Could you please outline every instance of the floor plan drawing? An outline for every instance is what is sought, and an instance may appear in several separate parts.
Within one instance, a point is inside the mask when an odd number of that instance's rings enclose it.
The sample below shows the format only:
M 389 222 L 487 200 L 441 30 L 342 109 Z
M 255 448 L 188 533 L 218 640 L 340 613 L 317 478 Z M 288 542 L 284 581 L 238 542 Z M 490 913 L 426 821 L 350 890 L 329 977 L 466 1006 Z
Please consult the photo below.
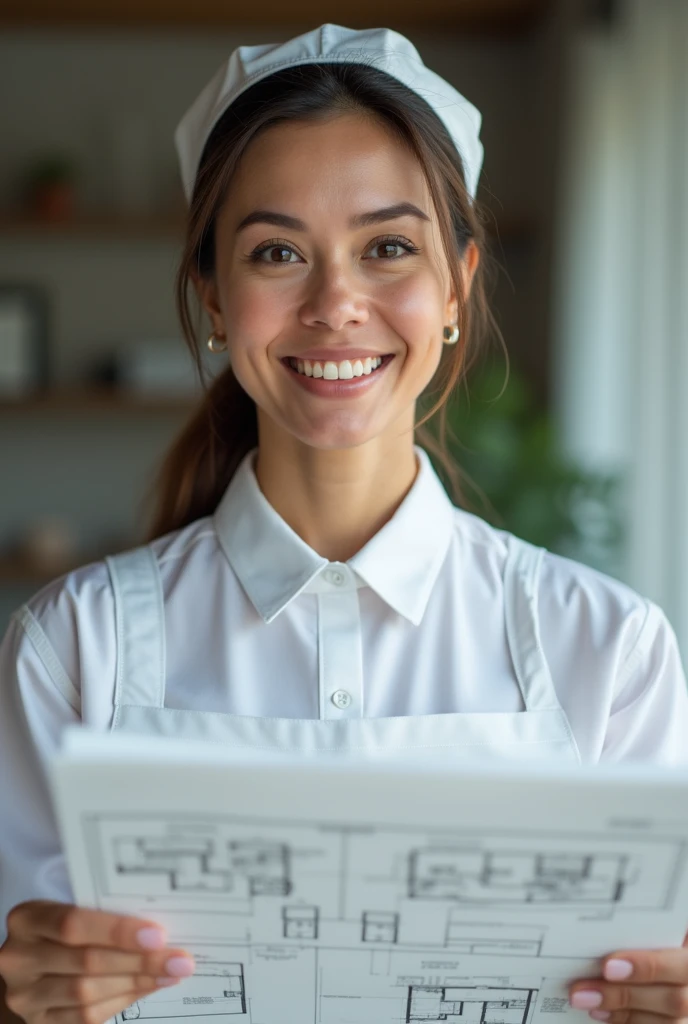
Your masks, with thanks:
M 546 932 L 540 928 L 523 925 L 511 932 L 505 927 L 496 933 L 494 928 L 479 923 L 466 921 L 462 913 L 456 908 L 452 908 L 448 914 L 445 944 L 447 948 L 477 955 L 490 953 L 502 956 L 524 956 L 537 957 L 542 954 Z
M 409 987 L 406 1021 L 447 1021 L 459 1024 L 528 1024 L 531 1007 L 538 990 L 460 986 L 431 987 L 413 985 Z
M 229 912 L 251 913 L 262 896 L 297 898 L 320 908 L 321 917 L 359 918 L 371 912 L 399 914 L 402 901 L 501 907 L 537 906 L 544 910 L 568 905 L 575 910 L 653 909 L 666 905 L 683 852 L 676 844 L 633 839 L 622 848 L 603 837 L 540 837 L 539 849 L 508 833 L 472 837 L 466 830 L 452 842 L 447 837 L 440 843 L 431 835 L 420 837 L 407 830 L 380 829 L 366 836 L 344 828 L 325 832 L 313 826 L 269 825 L 238 818 L 207 822 L 200 816 L 178 817 L 171 821 L 152 815 L 143 819 L 100 816 L 90 818 L 87 828 L 99 869 L 99 886 L 104 896 L 124 896 L 151 891 L 171 905 L 183 905 L 185 898 L 206 899 Z M 372 886 L 369 867 L 371 848 L 383 859 Z M 657 876 L 644 867 L 650 857 L 664 861 L 667 870 Z M 403 919 L 396 929 L 397 941 L 403 941 Z
M 124 876 L 158 876 L 170 892 L 186 893 L 203 892 L 231 895 L 238 894 L 243 898 L 263 894 L 288 895 L 290 888 L 287 848 L 282 844 L 260 841 L 216 843 L 211 837 L 195 836 L 187 828 L 184 835 L 169 835 L 164 837 L 141 835 L 114 839 L 113 863 L 115 872 Z
M 443 849 L 417 851 L 410 855 L 410 894 L 415 897 L 460 900 L 467 902 L 568 902 L 600 904 L 613 904 L 623 900 L 628 868 L 628 858 L 621 854 L 568 853 L 556 852 L 547 854 L 524 852 L 476 852 Z
M 362 942 L 395 944 L 398 940 L 399 914 L 390 912 L 377 912 L 365 911 L 363 915 Z
M 92 761 L 68 763 L 62 778 L 61 821 L 77 903 L 157 922 L 166 930 L 170 946 L 187 949 L 197 961 L 195 975 L 133 1003 L 108 1024 L 140 1022 L 207 1024 L 363 1024 L 584 1024 L 588 1016 L 569 1007 L 570 981 L 598 975 L 600 957 L 618 948 L 681 945 L 688 920 L 688 772 L 685 783 L 604 781 L 602 768 L 584 785 L 582 767 L 557 781 L 555 769 L 533 773 L 527 789 L 511 772 L 457 773 L 367 769 L 257 767 L 259 761 L 218 766 L 211 751 L 202 750 L 197 764 L 186 763 L 186 745 L 162 766 L 152 757 L 120 766 L 113 755 L 100 761 L 101 736 Z
M 243 965 L 238 963 L 202 962 L 193 977 L 185 982 L 183 990 L 167 989 L 134 1003 L 117 1016 L 120 1024 L 132 1020 L 147 1020 L 183 1017 L 211 1017 L 221 1015 L 237 1016 L 246 1014 L 246 1004 Z

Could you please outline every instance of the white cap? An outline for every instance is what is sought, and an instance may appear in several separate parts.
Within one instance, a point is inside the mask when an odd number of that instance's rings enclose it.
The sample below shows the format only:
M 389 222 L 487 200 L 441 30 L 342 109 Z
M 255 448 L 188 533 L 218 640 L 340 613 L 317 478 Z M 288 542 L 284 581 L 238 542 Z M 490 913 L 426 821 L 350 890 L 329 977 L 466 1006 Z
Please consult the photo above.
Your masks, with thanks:
M 285 42 L 238 47 L 222 65 L 180 120 L 174 134 L 185 195 L 190 204 L 197 171 L 204 146 L 214 126 L 233 101 L 251 85 L 278 70 L 309 63 L 362 63 L 382 70 L 412 89 L 427 102 L 443 122 L 462 158 L 468 192 L 474 200 L 483 159 L 483 147 L 479 137 L 482 114 L 443 78 L 424 65 L 417 50 L 405 36 L 387 28 L 356 30 L 328 23 Z

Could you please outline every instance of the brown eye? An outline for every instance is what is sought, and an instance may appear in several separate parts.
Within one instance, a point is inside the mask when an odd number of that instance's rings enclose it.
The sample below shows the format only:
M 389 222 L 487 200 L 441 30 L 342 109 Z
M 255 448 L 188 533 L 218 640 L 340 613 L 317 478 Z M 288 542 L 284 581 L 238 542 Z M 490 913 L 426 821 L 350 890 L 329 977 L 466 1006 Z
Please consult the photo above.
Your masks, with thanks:
M 421 250 L 407 239 L 400 238 L 385 238 L 374 242 L 369 252 L 380 253 L 373 258 L 378 260 L 389 261 L 403 259 L 405 255 L 419 253 Z M 405 251 L 400 254 L 394 252 L 400 249 Z
M 401 248 L 399 243 L 392 243 L 387 242 L 383 243 L 380 243 L 374 247 L 378 251 L 382 250 L 382 255 L 387 256 L 395 256 L 394 250 Z
M 267 242 L 253 251 L 248 258 L 253 262 L 262 262 L 276 264 L 286 264 L 292 262 L 288 257 L 292 255 L 297 255 L 292 248 L 278 241 L 272 240 Z M 270 253 L 270 257 L 264 258 L 264 253 Z M 278 256 L 272 256 L 277 252 Z

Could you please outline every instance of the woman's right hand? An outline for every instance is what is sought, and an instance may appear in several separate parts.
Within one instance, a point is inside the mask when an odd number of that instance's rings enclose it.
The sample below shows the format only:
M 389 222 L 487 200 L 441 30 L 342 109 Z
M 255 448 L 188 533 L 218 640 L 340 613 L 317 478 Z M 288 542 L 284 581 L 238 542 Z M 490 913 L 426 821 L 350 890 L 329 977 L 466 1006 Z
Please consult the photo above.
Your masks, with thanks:
M 136 1001 L 193 973 L 195 966 L 192 956 L 183 950 L 166 948 L 166 934 L 159 925 L 142 919 L 50 901 L 31 901 L 16 905 L 7 918 L 8 937 L 0 950 L 0 972 L 6 980 L 6 1005 L 30 1024 L 101 1024 Z

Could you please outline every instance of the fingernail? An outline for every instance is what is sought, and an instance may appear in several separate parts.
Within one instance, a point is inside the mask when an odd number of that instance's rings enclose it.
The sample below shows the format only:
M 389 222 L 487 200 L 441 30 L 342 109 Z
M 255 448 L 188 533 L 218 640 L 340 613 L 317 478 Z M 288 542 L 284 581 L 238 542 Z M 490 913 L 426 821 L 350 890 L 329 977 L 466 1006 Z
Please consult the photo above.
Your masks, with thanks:
M 609 1011 L 593 1010 L 589 1014 L 590 1017 L 597 1021 L 607 1021 L 611 1017 L 611 1013 Z
M 588 990 L 578 990 L 571 995 L 570 1002 L 573 1007 L 578 1009 L 589 1010 L 600 1006 L 603 1000 L 602 994 L 598 991 Z
M 165 935 L 160 929 L 147 927 L 149 928 L 143 928 L 138 931 L 136 936 L 138 944 L 142 947 L 150 950 L 163 948 L 166 943 Z
M 178 984 L 179 980 L 178 978 L 170 977 L 166 977 L 162 978 L 156 978 L 156 985 L 159 987 L 165 987 Z
M 621 959 L 610 959 L 605 963 L 603 971 L 604 976 L 607 980 L 614 981 L 623 980 L 627 978 L 632 974 L 633 966 L 631 962 Z
M 166 961 L 165 968 L 169 975 L 177 977 L 186 977 L 192 975 L 195 969 L 193 961 L 184 957 L 172 957 Z

